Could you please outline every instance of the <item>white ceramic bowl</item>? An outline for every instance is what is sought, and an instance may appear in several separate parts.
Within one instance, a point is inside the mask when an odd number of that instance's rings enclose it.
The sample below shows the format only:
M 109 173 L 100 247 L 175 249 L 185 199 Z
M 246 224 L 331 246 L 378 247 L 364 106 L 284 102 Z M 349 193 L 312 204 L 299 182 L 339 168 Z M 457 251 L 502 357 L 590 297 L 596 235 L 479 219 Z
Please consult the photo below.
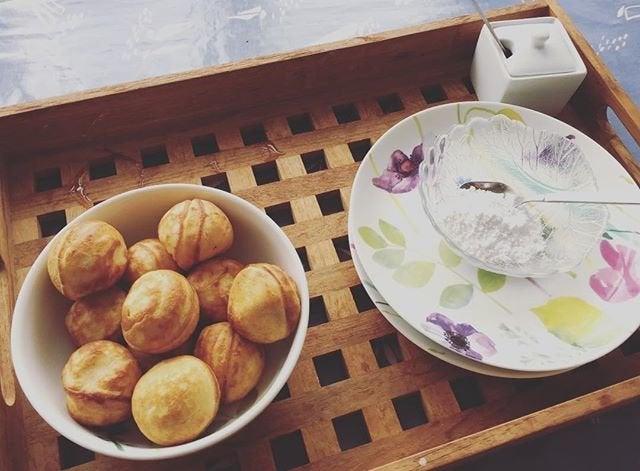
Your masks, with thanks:
M 267 216 L 254 206 L 238 197 L 223 191 L 201 186 L 184 184 L 166 184 L 133 190 L 111 198 L 97 205 L 76 218 L 69 226 L 81 221 L 102 220 L 111 224 L 121 232 L 128 245 L 147 237 L 157 237 L 157 225 L 162 215 L 175 204 L 186 199 L 201 198 L 215 203 L 228 215 L 234 228 L 235 240 L 228 254 L 244 262 L 267 262 L 279 265 L 293 278 L 298 287 L 302 309 L 299 325 L 290 337 L 267 347 L 267 361 L 264 374 L 256 389 L 256 394 L 251 394 L 232 408 L 224 406 L 213 423 L 202 437 L 188 443 L 166 447 L 158 447 L 147 440 L 130 424 L 115 428 L 106 433 L 79 425 L 68 415 L 61 379 L 61 371 L 74 347 L 64 325 L 64 317 L 71 303 L 56 290 L 50 281 L 47 270 L 47 256 L 52 243 L 47 245 L 32 266 L 22 286 L 15 306 L 11 336 L 12 353 L 15 371 L 22 390 L 33 407 L 48 424 L 68 439 L 97 453 L 132 460 L 146 460 L 165 459 L 188 454 L 216 444 L 243 428 L 269 405 L 287 381 L 299 357 L 307 330 L 309 312 L 307 283 L 303 267 L 293 246 L 279 227 Z

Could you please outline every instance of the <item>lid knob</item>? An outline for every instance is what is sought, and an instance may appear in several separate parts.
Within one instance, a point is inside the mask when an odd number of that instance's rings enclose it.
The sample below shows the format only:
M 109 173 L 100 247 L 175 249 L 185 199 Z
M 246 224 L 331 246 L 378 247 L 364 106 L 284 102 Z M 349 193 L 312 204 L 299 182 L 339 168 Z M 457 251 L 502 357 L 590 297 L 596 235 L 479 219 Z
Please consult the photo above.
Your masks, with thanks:
M 546 42 L 550 37 L 550 34 L 548 30 L 542 30 L 534 33 L 532 37 L 532 43 L 533 47 L 540 49 L 542 49 L 544 46 Z

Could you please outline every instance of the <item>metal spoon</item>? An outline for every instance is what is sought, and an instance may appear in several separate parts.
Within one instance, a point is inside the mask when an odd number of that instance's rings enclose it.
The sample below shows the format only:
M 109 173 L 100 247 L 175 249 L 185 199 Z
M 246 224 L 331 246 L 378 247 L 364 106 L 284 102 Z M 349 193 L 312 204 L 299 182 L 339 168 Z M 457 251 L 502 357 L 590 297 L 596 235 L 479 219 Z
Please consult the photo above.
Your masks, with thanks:
M 623 204 L 640 205 L 640 191 L 633 194 L 621 194 L 620 192 L 596 191 L 560 191 L 546 194 L 534 194 L 527 196 L 520 196 L 515 199 L 514 206 L 518 206 L 524 203 L 532 202 L 551 203 L 579 203 L 602 204 Z M 515 193 L 508 185 L 502 182 L 490 181 L 471 181 L 460 185 L 460 189 L 468 189 L 473 188 L 500 194 Z
M 487 18 L 484 14 L 481 8 L 476 0 L 471 0 L 484 23 L 487 27 L 490 33 L 493 37 L 501 49 L 506 58 L 509 58 L 513 53 L 508 49 L 505 46 L 499 39 L 493 27 Z

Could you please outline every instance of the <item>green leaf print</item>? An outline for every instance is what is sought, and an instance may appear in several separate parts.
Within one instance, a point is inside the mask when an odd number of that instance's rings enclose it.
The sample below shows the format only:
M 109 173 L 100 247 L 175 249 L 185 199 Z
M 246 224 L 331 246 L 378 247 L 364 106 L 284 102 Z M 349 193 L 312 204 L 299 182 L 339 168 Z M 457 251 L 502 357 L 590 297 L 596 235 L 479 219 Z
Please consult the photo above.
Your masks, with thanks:
M 503 108 L 496 112 L 496 115 L 500 114 L 512 120 L 520 121 L 520 122 L 524 123 L 524 121 L 522 117 L 517 112 L 510 108 Z
M 366 226 L 363 226 L 357 229 L 361 237 L 366 244 L 375 249 L 385 248 L 388 244 L 376 231 L 371 228 Z
M 393 279 L 397 282 L 407 287 L 418 288 L 425 286 L 430 280 L 435 270 L 435 264 L 424 261 L 412 261 L 401 266 L 393 273 Z
M 520 114 L 510 108 L 505 107 L 497 111 L 493 111 L 492 109 L 481 107 L 473 106 L 466 110 L 464 116 L 461 116 L 461 112 L 459 105 L 458 106 L 457 113 L 458 123 L 466 123 L 470 117 L 471 113 L 478 113 L 476 112 L 485 113 L 493 116 L 498 115 L 502 115 L 512 120 L 520 121 L 520 122 L 524 123 L 524 121 Z
M 387 240 L 393 244 L 403 247 L 406 247 L 406 243 L 405 238 L 401 230 L 381 218 L 379 221 L 379 226 L 382 233 Z
M 384 267 L 388 268 L 393 269 L 400 267 L 404 259 L 405 251 L 402 249 L 393 249 L 389 248 L 376 251 L 372 256 L 373 261 Z
M 531 309 L 538 317 L 548 331 L 562 341 L 575 346 L 586 348 L 593 348 L 602 346 L 608 343 L 617 335 L 618 326 L 605 316 L 603 311 L 582 299 L 575 297 L 558 297 L 551 299 L 543 305 Z
M 496 291 L 500 289 L 505 285 L 506 281 L 506 276 L 502 274 L 493 273 L 482 269 L 478 269 L 477 275 L 479 284 L 483 292 L 488 293 Z
M 456 266 L 460 263 L 462 259 L 459 255 L 455 254 L 443 240 L 441 240 L 439 246 L 438 251 L 439 249 L 439 255 L 442 261 L 445 266 L 451 268 Z
M 470 301 L 473 295 L 473 285 L 469 284 L 456 284 L 446 287 L 442 292 L 440 298 L 440 305 L 446 308 L 457 309 L 466 306 Z

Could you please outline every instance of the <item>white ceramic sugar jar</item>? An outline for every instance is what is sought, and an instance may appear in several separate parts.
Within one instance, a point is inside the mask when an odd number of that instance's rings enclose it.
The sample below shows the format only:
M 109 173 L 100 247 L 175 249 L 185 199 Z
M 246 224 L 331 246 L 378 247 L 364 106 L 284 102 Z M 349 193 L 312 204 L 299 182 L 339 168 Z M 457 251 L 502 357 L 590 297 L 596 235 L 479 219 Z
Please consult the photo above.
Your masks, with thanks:
M 540 111 L 553 116 L 561 111 L 586 76 L 586 68 L 562 24 L 555 17 L 542 17 L 518 20 L 491 22 L 499 39 L 513 54 L 507 58 L 486 27 L 482 28 L 475 51 L 470 75 L 478 100 L 503 102 L 522 106 Z

